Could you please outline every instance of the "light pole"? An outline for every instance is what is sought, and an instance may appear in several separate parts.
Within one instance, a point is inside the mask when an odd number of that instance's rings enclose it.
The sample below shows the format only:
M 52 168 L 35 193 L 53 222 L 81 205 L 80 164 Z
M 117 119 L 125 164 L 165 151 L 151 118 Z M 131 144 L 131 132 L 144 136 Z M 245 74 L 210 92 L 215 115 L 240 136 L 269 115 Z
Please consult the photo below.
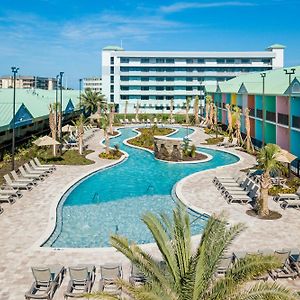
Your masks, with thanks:
M 12 140 L 12 170 L 15 170 L 15 105 L 16 87 L 16 75 L 18 72 L 19 68 L 15 67 L 11 67 L 11 68 L 13 75 L 13 117 Z
M 60 114 L 61 118 L 60 127 L 60 152 L 62 155 L 62 130 L 63 114 L 63 101 L 62 92 L 63 80 L 63 76 L 64 72 L 60 72 L 59 76 L 60 78 L 59 77 L 60 87 Z
M 291 145 L 291 111 L 291 91 L 290 87 L 291 83 L 291 76 L 296 73 L 295 72 L 296 69 L 294 68 L 289 69 L 291 70 L 285 69 L 284 70 L 285 74 L 288 75 L 289 79 L 289 87 L 288 104 L 288 138 L 288 151 L 290 151 Z
M 262 96 L 262 148 L 265 144 L 265 111 L 264 113 L 265 107 L 265 81 L 266 73 L 264 72 L 259 75 L 261 76 L 263 81 Z
M 58 83 L 59 75 L 56 75 L 56 81 L 55 98 L 55 126 L 56 138 L 57 140 L 58 132 L 58 127 L 57 129 L 58 123 Z

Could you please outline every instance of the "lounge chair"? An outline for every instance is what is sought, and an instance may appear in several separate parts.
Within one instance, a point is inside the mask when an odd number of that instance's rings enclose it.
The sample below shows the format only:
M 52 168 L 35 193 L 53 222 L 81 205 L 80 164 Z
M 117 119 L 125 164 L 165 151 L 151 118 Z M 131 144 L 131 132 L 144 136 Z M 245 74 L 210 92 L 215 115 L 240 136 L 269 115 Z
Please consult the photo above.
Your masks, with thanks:
M 279 278 L 290 278 L 295 279 L 297 276 L 297 272 L 292 269 L 289 263 L 289 261 L 290 251 L 284 250 L 276 250 L 273 254 L 277 257 L 281 264 L 281 267 L 278 268 L 270 271 L 270 276 L 271 276 L 273 280 L 275 280 Z
M 131 122 L 132 124 L 136 124 L 136 120 L 133 118 L 132 117 Z
M 94 265 L 78 265 L 80 266 L 73 267 L 69 267 L 69 271 L 70 279 L 66 292 L 64 294 L 64 298 L 67 299 L 70 297 L 73 298 L 80 298 L 84 297 L 85 294 L 90 293 L 95 280 L 96 268 Z
M 219 184 L 218 189 L 221 190 L 221 194 L 225 193 L 228 190 L 246 190 L 249 184 L 253 182 L 247 177 L 244 180 L 240 177 L 239 177 L 236 182 L 222 182 Z
M 146 282 L 146 278 L 145 274 L 138 269 L 133 263 L 131 266 L 131 273 L 129 278 L 129 282 L 134 285 L 138 285 L 143 284 Z
M 47 173 L 51 173 L 54 171 L 47 168 L 42 167 L 38 167 L 35 163 L 34 160 L 30 160 L 29 163 L 32 169 L 35 170 Z
M 19 170 L 21 174 L 24 178 L 31 178 L 39 180 L 43 180 L 45 179 L 44 175 L 39 174 L 27 173 L 22 165 L 21 167 L 20 165 Z
M 277 202 L 285 200 L 300 200 L 300 187 L 299 187 L 296 192 L 295 194 L 287 194 L 279 193 L 278 196 L 274 196 L 273 199 L 276 203 Z
M 0 205 L 0 213 L 1 215 L 4 211 L 4 210 Z
M 21 192 L 19 191 L 21 190 L 10 188 L 12 187 L 6 186 L 2 186 L 0 190 L 0 195 L 8 195 L 12 196 L 16 198 L 21 198 L 23 196 Z
M 128 119 L 125 119 L 125 123 L 127 124 L 131 124 L 130 123 Z
M 27 164 L 29 163 L 25 163 L 24 166 L 27 172 L 31 174 L 41 175 L 44 176 L 49 176 L 47 175 L 49 174 L 44 171 L 36 170 L 32 168 Z
M 33 186 L 33 184 L 32 183 L 28 183 L 16 181 L 12 181 L 12 180 L 7 173 L 5 176 L 4 174 L 4 178 L 8 186 L 12 187 L 13 188 L 22 189 L 31 190 Z
M 57 288 L 61 285 L 65 272 L 64 267 L 59 265 L 52 265 L 54 266 L 40 267 L 32 267 L 32 272 L 35 280 L 32 285 L 29 291 L 25 293 L 25 299 L 47 299 L 52 300 Z
M 119 119 L 119 121 L 122 125 L 125 124 L 125 123 L 123 119 Z
M 11 171 L 11 174 L 14 180 L 18 182 L 31 183 L 34 185 L 37 185 L 37 180 L 35 179 L 29 178 L 25 178 L 21 176 L 20 176 L 15 172 L 17 171 Z
M 220 147 L 221 146 L 226 146 L 224 145 L 229 144 L 229 136 L 228 138 L 227 136 L 223 138 L 225 139 L 221 142 L 216 145 Z
M 284 209 L 289 208 L 293 208 L 300 209 L 300 200 L 283 200 L 280 205 L 281 208 Z
M 99 284 L 99 290 L 105 292 L 115 295 L 120 295 L 122 291 L 120 287 L 116 284 L 116 281 L 121 278 L 122 278 L 122 269 L 121 265 L 115 264 L 106 264 L 108 265 L 104 265 L 100 266 L 100 270 L 101 278 Z
M 224 145 L 225 148 L 234 147 L 238 146 L 237 143 L 237 138 L 233 138 L 231 144 L 230 142 Z
M 228 191 L 228 192 L 225 196 L 225 198 L 228 204 L 230 204 L 233 202 L 238 202 L 244 204 L 246 204 L 250 202 L 257 196 L 257 192 L 259 189 L 259 187 L 258 186 L 254 184 L 249 190 L 250 191 Z
M 154 118 L 153 121 L 154 124 L 157 124 L 157 118 Z
M 232 264 L 232 259 L 233 261 L 232 255 L 228 255 L 230 256 L 224 256 L 219 260 L 216 272 L 217 275 L 225 275 L 227 271 L 230 267 Z
M 16 203 L 15 202 L 15 198 L 11 195 L 0 195 L 0 202 L 6 202 L 10 204 Z
M 298 249 L 289 249 L 290 253 L 290 254 L 289 258 L 291 267 L 300 275 L 300 250 Z
M 41 167 L 52 170 L 56 170 L 56 166 L 55 165 L 51 165 L 41 164 L 37 157 L 36 158 L 35 156 L 34 161 L 38 167 Z
M 241 176 L 240 174 L 237 174 L 233 176 L 219 177 L 215 176 L 213 179 L 213 183 L 218 187 L 219 186 L 223 183 L 233 183 L 231 182 L 236 183 L 238 181 Z
M 150 119 L 147 119 L 146 123 L 147 121 L 147 125 L 148 123 L 150 127 L 151 126 L 151 122 Z

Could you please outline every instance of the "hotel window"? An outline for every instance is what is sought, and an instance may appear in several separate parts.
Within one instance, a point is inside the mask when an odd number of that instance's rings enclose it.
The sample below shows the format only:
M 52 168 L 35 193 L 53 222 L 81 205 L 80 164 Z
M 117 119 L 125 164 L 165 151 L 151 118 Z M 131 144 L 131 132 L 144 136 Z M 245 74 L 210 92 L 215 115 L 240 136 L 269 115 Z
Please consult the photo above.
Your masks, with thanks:
M 149 81 L 149 77 L 141 77 L 141 81 Z
M 235 61 L 234 59 L 226 59 L 226 63 L 228 64 L 232 64 L 236 62 Z
M 294 116 L 292 116 L 292 127 L 300 129 L 300 117 Z
M 187 86 L 186 89 L 186 91 L 192 91 L 192 86 Z
M 270 64 L 271 62 L 271 60 L 269 59 L 262 59 L 262 62 L 266 64 Z
M 159 91 L 163 91 L 164 90 L 164 86 L 156 86 L 156 90 Z
M 164 100 L 164 97 L 162 96 L 156 96 L 156 100 Z
M 150 62 L 149 58 L 141 58 L 141 61 L 139 62 L 144 63 L 149 63 Z
M 114 67 L 111 66 L 110 69 L 110 74 L 114 74 Z
M 113 93 L 114 93 L 114 85 L 111 85 L 110 88 L 110 92 Z
M 121 57 L 120 62 L 123 63 L 129 63 L 129 58 Z
M 166 81 L 174 81 L 174 77 L 166 77 Z
M 192 58 L 188 58 L 187 60 L 186 58 L 186 63 L 188 64 L 192 64 L 193 63 L 193 59 Z
M 201 58 L 196 61 L 200 64 L 204 64 L 205 62 L 205 60 Z
M 286 114 L 278 113 L 278 123 L 284 125 L 288 126 L 288 115 Z
M 174 89 L 174 87 L 172 86 L 166 86 L 166 90 L 169 91 L 173 91 Z
M 172 100 L 173 98 L 173 96 L 166 96 L 166 100 Z
M 149 100 L 149 96 L 142 95 L 141 98 L 141 100 Z
M 251 63 L 250 59 L 241 59 L 241 63 L 243 64 L 247 64 Z
M 113 64 L 114 64 L 114 57 L 111 57 L 110 59 L 110 63 Z
M 129 90 L 129 86 L 122 86 L 121 84 L 120 89 L 123 91 L 128 91 Z
M 129 81 L 129 77 L 127 76 L 122 76 L 120 77 L 121 81 Z
M 266 111 L 266 120 L 273 122 L 276 122 L 276 113 L 274 112 Z
M 218 59 L 216 60 L 217 64 L 221 64 L 225 63 L 225 59 Z
M 110 76 L 110 83 L 114 83 L 114 76 Z
M 156 63 L 165 63 L 165 59 L 161 58 L 156 58 Z
M 170 58 L 167 58 L 166 61 L 166 63 L 175 63 L 175 60 Z
M 256 117 L 262 119 L 263 113 L 261 109 L 256 109 Z
M 149 90 L 149 86 L 141 86 L 141 90 L 144 91 L 148 91 Z
M 164 77 L 156 77 L 156 81 L 164 81 Z
M 113 102 L 114 102 L 114 95 L 110 95 L 110 101 Z
M 129 100 L 129 96 L 127 95 L 121 95 L 121 100 Z

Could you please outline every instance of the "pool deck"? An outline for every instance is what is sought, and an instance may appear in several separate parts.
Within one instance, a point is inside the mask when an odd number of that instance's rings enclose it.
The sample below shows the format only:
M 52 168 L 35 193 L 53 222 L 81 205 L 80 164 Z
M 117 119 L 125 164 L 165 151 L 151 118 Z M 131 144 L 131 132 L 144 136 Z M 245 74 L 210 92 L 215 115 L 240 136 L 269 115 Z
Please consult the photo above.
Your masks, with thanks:
M 95 264 L 98 268 L 96 283 L 92 289 L 97 290 L 99 277 L 99 265 L 104 263 L 119 262 L 123 265 L 124 277 L 128 277 L 130 266 L 129 262 L 112 248 L 86 249 L 50 249 L 37 247 L 36 242 L 41 239 L 49 225 L 49 213 L 53 207 L 54 203 L 65 191 L 67 187 L 87 174 L 109 165 L 111 161 L 99 159 L 97 155 L 103 148 L 99 143 L 103 136 L 100 130 L 95 133 L 95 137 L 88 142 L 89 148 L 96 151 L 88 156 L 95 164 L 83 166 L 58 166 L 56 171 L 43 182 L 29 192 L 23 192 L 24 196 L 13 205 L 2 204 L 5 211 L 0 217 L 0 299 L 13 300 L 24 299 L 24 294 L 29 288 L 33 280 L 30 268 L 32 266 L 52 264 L 61 264 L 67 266 L 86 263 Z M 270 207 L 282 213 L 283 217 L 279 220 L 273 221 L 261 221 L 248 216 L 244 213 L 249 207 L 236 204 L 228 205 L 220 195 L 211 182 L 214 175 L 226 175 L 254 164 L 254 158 L 240 151 L 230 149 L 230 151 L 239 155 L 243 159 L 235 165 L 202 172 L 185 178 L 179 183 L 178 188 L 183 194 L 182 201 L 209 213 L 217 213 L 224 212 L 231 223 L 240 222 L 245 223 L 247 228 L 233 243 L 230 250 L 254 250 L 267 248 L 278 249 L 285 247 L 300 248 L 300 238 L 299 211 L 293 209 L 281 210 L 278 204 L 270 200 Z M 205 141 L 206 135 L 198 127 L 192 137 L 197 146 Z M 63 299 L 63 293 L 66 289 L 69 279 L 67 274 L 62 285 L 56 293 L 54 300 Z M 299 290 L 300 290 L 300 279 L 294 280 L 277 280 Z M 155 256 L 159 257 L 158 252 L 155 245 L 145 245 L 144 248 L 150 251 Z

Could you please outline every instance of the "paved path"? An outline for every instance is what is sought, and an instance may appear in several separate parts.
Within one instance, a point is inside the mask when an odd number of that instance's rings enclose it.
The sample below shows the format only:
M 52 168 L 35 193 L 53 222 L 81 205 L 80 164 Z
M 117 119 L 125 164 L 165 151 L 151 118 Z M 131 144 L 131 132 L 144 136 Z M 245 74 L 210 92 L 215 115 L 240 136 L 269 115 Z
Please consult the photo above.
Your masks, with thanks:
M 32 282 L 31 266 L 50 264 L 60 264 L 67 266 L 83 263 L 95 264 L 98 268 L 100 264 L 112 262 L 122 262 L 125 278 L 129 273 L 130 264 L 124 257 L 111 248 L 87 249 L 68 249 L 60 250 L 40 248 L 32 245 L 45 234 L 45 230 L 49 225 L 49 213 L 54 201 L 65 192 L 66 187 L 86 174 L 108 165 L 112 162 L 99 159 L 97 155 L 103 149 L 98 143 L 103 136 L 99 130 L 89 142 L 89 148 L 96 151 L 87 157 L 95 161 L 95 164 L 84 166 L 58 166 L 54 174 L 30 192 L 24 192 L 24 196 L 11 206 L 3 204 L 5 211 L 0 217 L 0 300 L 15 300 L 24 299 L 24 292 L 29 289 Z M 299 230 L 299 211 L 293 210 L 284 211 L 282 220 L 276 221 L 258 221 L 245 215 L 246 207 L 234 204 L 228 206 L 211 184 L 212 175 L 226 173 L 252 164 L 253 160 L 249 155 L 241 154 L 246 159 L 237 166 L 204 172 L 194 175 L 187 180 L 183 180 L 181 187 L 185 195 L 183 200 L 209 212 L 225 211 L 232 222 L 241 221 L 248 225 L 248 229 L 238 238 L 233 246 L 240 249 L 275 248 L 282 248 L 283 246 L 300 247 Z M 55 296 L 53 300 L 63 299 L 63 292 L 66 288 L 68 281 L 68 275 Z M 199 129 L 192 137 L 198 145 L 203 142 L 206 136 Z M 143 247 L 151 252 L 151 254 L 158 257 L 158 251 L 154 245 L 147 245 Z M 94 290 L 98 289 L 98 285 L 94 285 Z M 97 271 L 97 282 L 100 276 Z M 276 204 L 271 202 L 272 207 Z

